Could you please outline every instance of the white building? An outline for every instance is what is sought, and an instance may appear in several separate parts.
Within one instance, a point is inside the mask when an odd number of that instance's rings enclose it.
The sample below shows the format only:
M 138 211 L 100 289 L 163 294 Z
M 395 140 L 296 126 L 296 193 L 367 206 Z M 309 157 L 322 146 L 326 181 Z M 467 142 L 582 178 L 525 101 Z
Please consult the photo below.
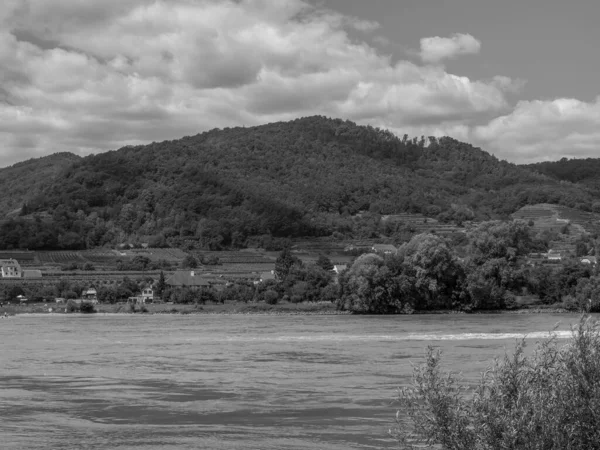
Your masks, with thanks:
M 13 259 L 5 259 L 0 261 L 1 278 L 22 278 L 22 271 L 20 266 L 17 260 Z
M 146 287 L 148 288 L 143 289 L 141 295 L 141 302 L 144 303 L 152 303 L 154 300 L 154 293 L 152 288 L 150 287 Z

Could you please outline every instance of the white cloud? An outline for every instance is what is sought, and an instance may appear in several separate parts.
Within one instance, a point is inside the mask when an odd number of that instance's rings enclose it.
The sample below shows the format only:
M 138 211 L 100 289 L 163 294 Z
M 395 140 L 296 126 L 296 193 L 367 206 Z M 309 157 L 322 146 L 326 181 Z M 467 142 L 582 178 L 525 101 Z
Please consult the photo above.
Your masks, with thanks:
M 377 29 L 378 24 L 320 9 L 302 0 L 157 0 L 107 0 L 100 2 L 65 0 L 13 1 L 0 15 L 0 116 L 0 166 L 28 157 L 59 151 L 85 153 L 102 151 L 126 145 L 180 137 L 215 127 L 256 124 L 316 114 L 340 117 L 411 133 L 430 134 L 447 131 L 461 137 L 478 116 L 507 112 L 509 106 L 505 97 L 519 83 L 502 76 L 486 81 L 450 74 L 442 66 L 422 66 L 406 61 L 395 62 L 355 35 Z
M 521 101 L 510 114 L 495 118 L 486 125 L 474 128 L 471 138 L 501 158 L 524 163 L 545 160 L 555 160 L 565 157 L 600 157 L 600 96 L 593 102 L 584 102 L 574 99 L 561 98 L 550 101 Z
M 439 36 L 423 38 L 420 41 L 420 57 L 426 63 L 437 63 L 445 59 L 455 58 L 460 55 L 471 54 L 475 54 L 479 53 L 482 44 L 470 34 L 463 34 L 457 33 L 448 38 L 440 37 Z

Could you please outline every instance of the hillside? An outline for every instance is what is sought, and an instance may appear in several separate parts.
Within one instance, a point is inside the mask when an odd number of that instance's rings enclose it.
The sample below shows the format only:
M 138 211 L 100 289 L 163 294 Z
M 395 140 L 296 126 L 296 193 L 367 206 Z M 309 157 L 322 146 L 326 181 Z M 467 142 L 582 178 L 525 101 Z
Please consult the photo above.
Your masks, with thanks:
M 11 184 L 4 193 L 14 198 L 11 205 L 0 209 L 2 216 L 26 201 L 25 220 L 11 220 L 0 228 L 0 248 L 59 249 L 79 249 L 123 242 L 150 241 L 153 246 L 167 245 L 215 250 L 250 245 L 262 245 L 274 238 L 335 235 L 339 238 L 371 238 L 406 235 L 406 221 L 382 221 L 380 217 L 406 213 L 421 214 L 441 224 L 506 217 L 526 204 L 555 203 L 583 209 L 590 208 L 594 200 L 589 191 L 580 186 L 563 184 L 550 177 L 497 159 L 481 150 L 447 137 L 436 140 L 399 138 L 389 132 L 344 121 L 316 116 L 250 128 L 217 129 L 177 140 L 126 148 L 71 161 L 69 166 L 54 169 L 60 174 L 32 194 L 25 194 Z M 42 180 L 41 172 L 31 171 L 21 181 Z
M 32 159 L 18 163 L 12 166 L 0 169 L 0 190 L 3 194 L 0 198 L 0 217 L 12 214 L 20 214 L 22 205 L 41 193 L 57 179 L 62 171 L 80 159 L 80 157 L 71 153 L 63 152 L 40 158 Z
M 572 183 L 578 183 L 593 188 L 595 191 L 600 192 L 600 158 L 572 159 L 563 158 L 558 161 L 538 163 L 522 166 L 530 170 L 538 172 L 560 180 L 568 181 Z
M 579 253 L 587 254 L 587 251 L 578 251 L 577 245 L 583 243 L 590 243 L 590 238 L 600 236 L 600 214 L 578 210 L 558 205 L 546 204 L 526 205 L 511 215 L 515 219 L 524 220 L 531 224 L 532 228 L 544 236 L 550 249 L 567 254 L 575 255 Z M 595 246 L 587 244 L 587 250 L 591 250 Z

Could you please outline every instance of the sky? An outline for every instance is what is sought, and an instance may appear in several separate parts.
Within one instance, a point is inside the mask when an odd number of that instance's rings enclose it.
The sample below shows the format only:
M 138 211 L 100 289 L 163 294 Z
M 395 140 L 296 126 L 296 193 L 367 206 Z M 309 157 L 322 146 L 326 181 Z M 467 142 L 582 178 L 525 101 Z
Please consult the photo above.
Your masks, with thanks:
M 385 128 L 401 136 L 451 136 L 484 149 L 500 159 L 521 163 L 570 158 L 600 157 L 600 61 L 598 57 L 600 2 L 591 0 L 281 0 L 2 0 L 0 8 L 0 167 L 62 151 L 84 155 L 135 145 L 192 135 L 214 128 L 256 125 L 318 114 Z

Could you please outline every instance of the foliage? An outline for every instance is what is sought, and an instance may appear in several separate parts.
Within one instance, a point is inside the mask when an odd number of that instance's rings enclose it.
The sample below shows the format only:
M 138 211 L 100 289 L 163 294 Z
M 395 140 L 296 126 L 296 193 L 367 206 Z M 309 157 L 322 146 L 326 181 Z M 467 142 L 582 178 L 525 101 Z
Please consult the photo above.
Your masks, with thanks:
M 65 311 L 69 313 L 73 313 L 79 311 L 79 305 L 73 301 L 72 300 L 68 300 L 65 306 Z
M 590 319 L 582 318 L 567 345 L 560 347 L 555 336 L 539 343 L 532 355 L 525 355 L 525 339 L 518 343 L 512 356 L 507 354 L 482 375 L 481 383 L 473 390 L 469 389 L 454 374 L 443 374 L 441 367 L 441 354 L 430 347 L 427 352 L 426 364 L 415 367 L 412 386 L 400 389 L 398 399 L 402 408 L 397 414 L 398 428 L 392 433 L 406 449 L 441 448 L 448 450 L 537 449 L 551 450 L 600 448 L 600 324 Z
M 330 271 L 333 270 L 334 266 L 330 259 L 325 255 L 319 255 L 318 259 L 316 260 L 315 265 L 321 268 L 326 271 Z
M 160 247 L 169 246 L 211 250 L 258 245 L 280 250 L 288 237 L 327 235 L 355 237 L 403 236 L 408 230 L 391 229 L 381 221 L 381 215 L 407 212 L 424 214 L 444 222 L 460 223 L 476 219 L 504 218 L 526 204 L 553 203 L 591 210 L 597 197 L 586 187 L 560 183 L 554 178 L 502 161 L 474 147 L 447 137 L 432 140 L 400 138 L 387 131 L 346 121 L 316 116 L 256 127 L 217 129 L 177 140 L 125 148 L 84 158 L 67 155 L 43 158 L 0 170 L 0 184 L 5 195 L 0 203 L 0 216 L 20 208 L 22 213 L 0 224 L 0 249 L 82 249 L 144 240 Z
M 96 313 L 96 310 L 93 304 L 89 302 L 82 302 L 79 306 L 79 310 L 80 312 L 85 314 Z
M 600 189 L 600 158 L 572 159 L 562 158 L 562 160 L 550 162 L 542 162 L 526 166 L 527 168 L 556 178 L 574 183 L 581 183 L 585 185 L 590 186 L 596 189 Z M 594 203 L 593 207 L 600 213 L 600 203 Z
M 302 264 L 300 260 L 297 257 L 293 256 L 291 251 L 289 247 L 282 250 L 275 262 L 275 274 L 278 280 L 282 280 L 286 278 L 289 274 L 293 266 Z
M 193 269 L 198 267 L 199 265 L 197 259 L 192 255 L 188 254 L 183 260 L 181 264 L 182 269 L 183 268 L 191 268 Z
M 268 290 L 264 292 L 263 297 L 266 304 L 273 305 L 277 304 L 279 299 L 279 296 L 277 292 L 273 290 Z
M 251 302 L 254 298 L 256 289 L 251 283 L 243 282 L 239 282 L 235 283 L 232 283 L 226 286 L 224 290 L 221 294 L 221 297 L 225 300 L 233 300 L 245 303 Z
M 167 287 L 164 272 L 161 270 L 158 281 L 155 288 L 156 296 L 160 298 L 162 297 L 163 293 Z
M 356 259 L 353 265 L 340 276 L 341 295 L 338 305 L 339 309 L 351 311 L 357 313 L 379 314 L 386 313 L 396 313 L 401 311 L 403 303 L 404 280 L 393 276 L 382 257 L 372 254 L 365 254 Z

